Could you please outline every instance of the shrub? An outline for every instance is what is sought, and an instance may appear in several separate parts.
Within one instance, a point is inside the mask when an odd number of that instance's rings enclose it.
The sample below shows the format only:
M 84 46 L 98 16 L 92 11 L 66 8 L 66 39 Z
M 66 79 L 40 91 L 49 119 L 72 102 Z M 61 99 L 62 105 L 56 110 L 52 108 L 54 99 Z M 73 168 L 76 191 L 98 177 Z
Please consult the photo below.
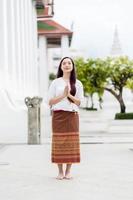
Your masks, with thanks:
M 87 107 L 83 108 L 86 110 L 93 111 L 97 111 L 97 108 Z
M 133 119 L 133 113 L 116 113 L 115 118 L 116 119 L 121 119 L 119 120 L 128 119 Z
M 50 73 L 49 76 L 49 78 L 51 81 L 55 79 L 56 77 L 57 76 L 53 73 Z

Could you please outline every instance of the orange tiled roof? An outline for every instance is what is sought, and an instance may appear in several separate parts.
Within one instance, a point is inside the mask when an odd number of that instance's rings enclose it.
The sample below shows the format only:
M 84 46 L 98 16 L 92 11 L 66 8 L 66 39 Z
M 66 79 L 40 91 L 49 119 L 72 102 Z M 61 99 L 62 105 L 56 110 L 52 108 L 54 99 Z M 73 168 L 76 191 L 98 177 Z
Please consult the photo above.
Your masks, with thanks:
M 42 20 L 38 21 L 38 34 L 51 35 L 64 35 L 62 34 L 72 36 L 72 34 L 73 32 L 61 25 L 53 20 Z

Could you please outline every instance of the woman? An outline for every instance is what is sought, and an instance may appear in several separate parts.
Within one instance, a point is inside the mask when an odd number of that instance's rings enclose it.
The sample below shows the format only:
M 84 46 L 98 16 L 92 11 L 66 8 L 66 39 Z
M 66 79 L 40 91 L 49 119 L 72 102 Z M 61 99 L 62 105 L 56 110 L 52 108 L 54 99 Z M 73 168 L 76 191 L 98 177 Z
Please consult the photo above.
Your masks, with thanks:
M 51 84 L 49 90 L 49 105 L 51 106 L 52 112 L 52 128 L 53 132 L 52 139 L 52 161 L 53 163 L 57 163 L 59 172 L 57 178 L 58 179 L 62 180 L 63 178 L 70 179 L 71 177 L 70 170 L 73 162 L 74 163 L 79 163 L 80 161 L 80 155 L 79 132 L 79 117 L 78 113 L 79 111 L 79 107 L 83 98 L 83 88 L 82 83 L 78 80 L 76 79 L 76 75 L 74 63 L 72 59 L 68 57 L 64 57 L 61 61 L 58 68 L 57 77 Z M 63 168 L 63 164 L 66 164 L 65 174 Z

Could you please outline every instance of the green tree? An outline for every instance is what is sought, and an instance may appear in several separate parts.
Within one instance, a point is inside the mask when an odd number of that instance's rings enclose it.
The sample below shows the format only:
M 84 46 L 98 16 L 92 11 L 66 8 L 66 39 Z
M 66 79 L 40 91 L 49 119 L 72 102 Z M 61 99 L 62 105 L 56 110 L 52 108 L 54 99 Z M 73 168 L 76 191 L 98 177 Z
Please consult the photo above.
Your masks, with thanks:
M 129 60 L 128 57 L 118 57 L 116 58 L 107 58 L 106 63 L 107 67 L 108 65 L 109 72 L 109 76 L 107 80 L 107 87 L 106 85 L 105 90 L 109 91 L 118 101 L 120 104 L 120 109 L 121 113 L 125 113 L 126 112 L 126 108 L 125 103 L 123 99 L 123 90 L 125 86 L 126 86 L 128 81 L 133 78 L 133 61 Z
M 131 79 L 127 81 L 127 88 L 129 88 L 132 92 L 133 94 L 133 79 Z
M 93 110 L 94 106 L 93 97 L 94 93 L 97 93 L 99 98 L 99 105 L 101 109 L 102 107 L 102 102 L 103 102 L 102 98 L 104 91 L 104 87 L 106 80 L 106 78 L 107 74 L 104 66 L 105 66 L 104 62 L 106 62 L 99 59 L 88 59 L 86 62 L 82 59 L 78 59 L 77 61 L 76 59 L 77 73 L 78 77 L 82 82 L 84 86 L 84 89 L 85 95 L 87 98 L 88 99 L 90 96 L 91 100 L 91 107 Z M 87 104 L 86 107 L 88 107 L 88 100 L 87 99 Z
M 133 78 L 127 81 L 127 89 L 128 87 L 131 91 L 133 95 Z
M 87 96 L 86 107 L 87 109 L 88 105 L 88 101 L 89 97 L 90 89 L 87 83 L 87 76 L 86 78 L 87 69 L 86 64 L 83 58 L 79 58 L 75 60 L 76 70 L 77 74 L 77 78 L 82 82 L 84 89 L 84 94 L 86 98 Z
M 109 92 L 116 98 L 120 105 L 120 110 L 121 114 L 126 112 L 126 108 L 125 103 L 123 99 L 123 90 L 125 86 L 128 86 L 132 91 L 133 85 L 133 61 L 128 59 L 130 58 L 126 57 L 121 57 L 113 58 L 109 57 L 105 60 L 101 59 L 88 59 L 86 62 L 82 59 L 80 59 L 76 60 L 77 71 L 78 77 L 82 82 L 84 86 L 85 96 L 89 97 L 90 96 L 91 97 L 92 107 L 94 106 L 93 99 L 94 92 L 95 93 L 97 93 L 99 97 L 99 103 L 101 107 L 100 101 L 101 103 L 102 101 L 102 96 L 105 90 Z

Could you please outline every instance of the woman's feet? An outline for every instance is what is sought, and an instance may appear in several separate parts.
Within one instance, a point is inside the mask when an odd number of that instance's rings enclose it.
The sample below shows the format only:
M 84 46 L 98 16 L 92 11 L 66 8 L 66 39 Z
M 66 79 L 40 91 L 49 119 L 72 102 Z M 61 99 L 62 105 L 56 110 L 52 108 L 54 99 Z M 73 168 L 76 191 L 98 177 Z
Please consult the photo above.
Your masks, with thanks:
M 56 178 L 56 179 L 61 180 L 65 177 L 64 176 L 63 173 L 59 173 L 57 177 Z
M 72 177 L 70 173 L 71 172 L 66 172 L 64 178 L 70 180 L 68 179 L 72 179 Z
M 64 178 L 63 168 L 63 164 L 58 164 L 58 168 L 59 172 L 58 177 L 57 175 L 56 179 L 61 180 Z
M 72 177 L 70 173 L 71 172 L 67 173 L 66 173 L 64 177 L 63 173 L 59 173 L 57 177 L 56 178 L 56 179 L 61 180 L 65 179 L 69 180 L 73 178 Z
M 67 164 L 66 166 L 65 175 L 64 177 L 63 168 L 63 164 L 58 164 L 59 173 L 57 177 L 56 178 L 56 179 L 61 180 L 64 178 L 64 179 L 68 179 L 68 180 L 72 179 L 72 177 L 70 173 L 71 165 L 73 164 Z
M 66 166 L 65 177 L 63 178 L 68 179 L 72 179 L 72 177 L 70 173 L 71 168 L 72 164 L 67 164 Z

